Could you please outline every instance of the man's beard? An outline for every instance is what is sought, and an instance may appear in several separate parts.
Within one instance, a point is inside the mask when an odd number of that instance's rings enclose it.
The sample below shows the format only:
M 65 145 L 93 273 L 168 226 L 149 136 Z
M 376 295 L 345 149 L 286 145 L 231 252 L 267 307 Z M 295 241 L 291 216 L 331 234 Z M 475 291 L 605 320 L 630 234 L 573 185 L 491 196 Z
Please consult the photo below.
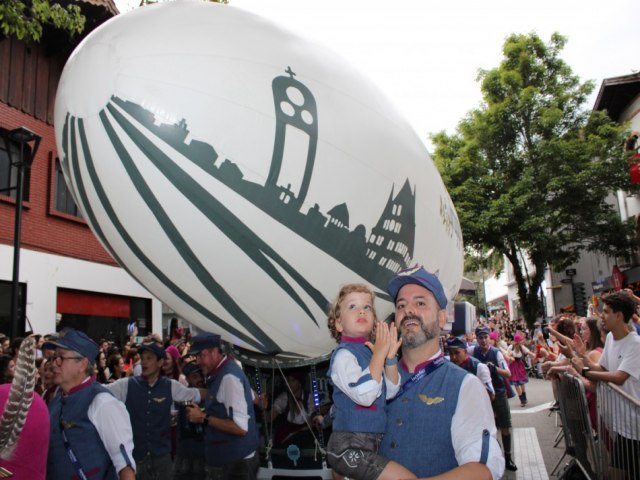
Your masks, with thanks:
M 400 328 L 402 340 L 402 346 L 405 348 L 412 349 L 422 345 L 435 338 L 438 338 L 440 334 L 440 329 L 436 320 L 430 325 L 426 325 L 419 317 L 412 315 L 408 315 L 400 322 Z M 411 331 L 406 331 L 402 328 L 405 322 L 410 320 L 414 320 L 418 322 L 421 328 L 417 332 Z

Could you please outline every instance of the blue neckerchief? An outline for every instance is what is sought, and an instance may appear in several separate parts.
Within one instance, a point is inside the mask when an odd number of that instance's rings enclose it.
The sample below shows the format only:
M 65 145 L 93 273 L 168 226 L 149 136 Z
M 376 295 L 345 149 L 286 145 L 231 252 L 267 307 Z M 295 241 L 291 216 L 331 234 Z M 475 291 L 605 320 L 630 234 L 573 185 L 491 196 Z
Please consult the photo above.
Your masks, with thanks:
M 414 373 L 401 387 L 398 393 L 392 398 L 387 401 L 387 404 L 391 403 L 402 395 L 416 384 L 421 380 L 427 376 L 432 373 L 448 361 L 443 355 L 441 355 L 421 369 Z

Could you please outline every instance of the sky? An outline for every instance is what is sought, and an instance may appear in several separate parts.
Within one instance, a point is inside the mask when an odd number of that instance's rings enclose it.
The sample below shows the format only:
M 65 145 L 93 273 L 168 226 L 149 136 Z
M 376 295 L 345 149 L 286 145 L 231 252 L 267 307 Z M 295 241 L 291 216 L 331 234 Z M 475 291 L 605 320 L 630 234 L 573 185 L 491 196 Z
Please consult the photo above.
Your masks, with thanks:
M 481 92 L 476 79 L 479 70 L 497 68 L 502 57 L 501 51 L 505 38 L 510 34 L 535 32 L 547 42 L 554 31 L 569 38 L 561 57 L 583 81 L 593 80 L 596 86 L 587 107 L 592 107 L 603 79 L 630 74 L 640 70 L 640 30 L 637 19 L 639 10 L 637 0 L 610 0 L 606 2 L 591 0 L 537 0 L 533 2 L 519 2 L 511 0 L 400 0 L 396 2 L 377 0 L 230 0 L 229 5 L 258 14 L 309 39 L 325 45 L 346 59 L 379 87 L 410 123 L 431 151 L 430 134 L 444 130 L 451 135 L 464 115 L 481 104 Z M 124 13 L 133 8 L 129 0 L 116 0 L 119 10 Z

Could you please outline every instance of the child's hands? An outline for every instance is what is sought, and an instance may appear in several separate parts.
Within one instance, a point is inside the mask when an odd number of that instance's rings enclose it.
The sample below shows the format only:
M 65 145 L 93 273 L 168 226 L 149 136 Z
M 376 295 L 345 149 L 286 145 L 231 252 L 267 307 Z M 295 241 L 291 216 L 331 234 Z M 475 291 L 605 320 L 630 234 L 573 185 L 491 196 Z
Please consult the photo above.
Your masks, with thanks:
M 390 346 L 389 351 L 386 357 L 390 359 L 396 357 L 399 349 L 402 343 L 402 338 L 398 336 L 397 327 L 393 321 L 389 327 L 389 342 Z
M 383 322 L 377 322 L 376 339 L 374 345 L 370 342 L 366 342 L 366 346 L 371 349 L 374 357 L 381 358 L 379 357 L 386 358 L 390 348 L 390 339 L 389 328 L 387 324 Z

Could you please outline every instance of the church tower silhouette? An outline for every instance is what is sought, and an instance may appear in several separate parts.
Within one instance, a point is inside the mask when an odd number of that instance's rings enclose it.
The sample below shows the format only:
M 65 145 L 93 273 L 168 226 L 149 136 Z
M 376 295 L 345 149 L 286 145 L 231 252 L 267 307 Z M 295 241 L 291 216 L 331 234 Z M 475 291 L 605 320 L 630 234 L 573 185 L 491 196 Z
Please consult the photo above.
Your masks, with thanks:
M 310 90 L 303 84 L 294 78 L 295 74 L 289 66 L 286 71 L 290 76 L 279 76 L 273 79 L 272 86 L 276 116 L 276 129 L 272 159 L 266 185 L 283 188 L 291 189 L 290 181 L 281 181 L 280 177 L 284 155 L 287 130 L 288 126 L 294 127 L 308 136 L 308 143 L 307 156 L 303 174 L 298 192 L 291 198 L 291 204 L 298 208 L 302 206 L 308 191 L 314 166 L 317 144 L 318 131 L 317 110 L 315 99 Z

